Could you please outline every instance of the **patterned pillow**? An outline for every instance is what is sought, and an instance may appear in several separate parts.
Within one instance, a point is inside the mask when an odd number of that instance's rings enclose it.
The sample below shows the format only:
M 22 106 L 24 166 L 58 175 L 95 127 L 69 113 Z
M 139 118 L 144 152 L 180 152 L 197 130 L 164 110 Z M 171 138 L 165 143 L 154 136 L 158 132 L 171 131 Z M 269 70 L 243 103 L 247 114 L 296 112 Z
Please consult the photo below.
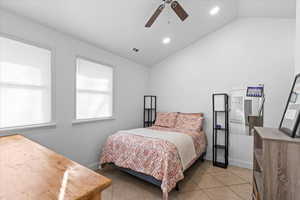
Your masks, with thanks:
M 174 128 L 176 121 L 176 120 L 178 113 L 176 112 L 157 112 L 156 120 L 155 122 L 155 126 L 166 127 L 170 128 Z
M 176 121 L 175 128 L 178 129 L 186 129 L 190 130 L 201 131 L 203 128 L 203 114 L 201 113 L 179 113 Z

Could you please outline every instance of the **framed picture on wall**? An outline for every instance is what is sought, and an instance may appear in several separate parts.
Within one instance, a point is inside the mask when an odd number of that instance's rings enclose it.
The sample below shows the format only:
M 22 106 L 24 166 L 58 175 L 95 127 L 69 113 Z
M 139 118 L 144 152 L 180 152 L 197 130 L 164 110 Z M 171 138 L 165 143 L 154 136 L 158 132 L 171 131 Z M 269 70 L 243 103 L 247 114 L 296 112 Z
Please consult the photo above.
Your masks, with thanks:
M 298 133 L 297 132 L 300 120 L 300 99 L 296 97 L 300 94 L 300 74 L 298 74 L 295 79 L 293 83 L 293 84 L 288 100 L 279 128 L 281 131 L 292 137 L 300 137 L 300 134 Z
M 293 92 L 292 91 L 290 102 L 295 103 L 296 103 L 298 95 L 297 93 Z
M 249 97 L 263 97 L 264 87 L 262 86 L 258 86 L 254 87 L 247 87 L 247 91 L 246 96 Z

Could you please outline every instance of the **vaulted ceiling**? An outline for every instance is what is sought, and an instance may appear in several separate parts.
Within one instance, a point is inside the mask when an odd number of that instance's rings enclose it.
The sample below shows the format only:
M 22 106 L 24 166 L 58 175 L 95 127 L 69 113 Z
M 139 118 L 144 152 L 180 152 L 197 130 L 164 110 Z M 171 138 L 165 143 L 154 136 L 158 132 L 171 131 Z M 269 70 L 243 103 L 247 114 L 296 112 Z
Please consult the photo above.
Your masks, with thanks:
M 0 7 L 26 17 L 60 31 L 71 35 L 82 40 L 92 43 L 102 48 L 139 63 L 150 66 L 160 61 L 179 50 L 184 48 L 195 41 L 229 23 L 239 16 L 254 17 L 276 17 L 295 18 L 295 5 L 296 0 L 178 0 L 189 14 L 189 18 L 182 23 L 169 6 L 164 10 L 152 27 L 148 29 L 144 27 L 146 22 L 163 0 L 135 0 L 125 1 L 119 0 L 115 1 L 99 0 L 53 0 L 49 1 L 43 0 L 0 0 Z M 219 6 L 221 9 L 218 15 L 212 16 L 209 13 L 214 6 Z M 161 42 L 164 37 L 171 37 L 171 43 L 165 45 Z M 133 52 L 133 48 L 139 49 L 139 52 Z
M 238 0 L 239 10 L 239 14 L 240 16 L 249 17 L 272 17 L 291 18 L 295 18 L 296 14 L 296 0 Z

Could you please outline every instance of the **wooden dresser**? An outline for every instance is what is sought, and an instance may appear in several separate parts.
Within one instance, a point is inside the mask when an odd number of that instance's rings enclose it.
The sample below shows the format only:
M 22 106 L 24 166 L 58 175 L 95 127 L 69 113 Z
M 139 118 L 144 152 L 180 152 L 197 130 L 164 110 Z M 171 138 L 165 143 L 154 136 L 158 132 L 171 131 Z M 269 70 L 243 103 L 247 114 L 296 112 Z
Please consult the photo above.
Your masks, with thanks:
M 101 192 L 111 184 L 111 180 L 104 177 L 95 172 L 76 163 L 40 145 L 20 135 L 0 137 L 0 200 L 101 200 Z
M 253 191 L 253 200 L 300 200 L 300 139 L 294 139 L 277 130 L 279 129 L 269 128 L 255 127 L 254 132 L 254 152 Z

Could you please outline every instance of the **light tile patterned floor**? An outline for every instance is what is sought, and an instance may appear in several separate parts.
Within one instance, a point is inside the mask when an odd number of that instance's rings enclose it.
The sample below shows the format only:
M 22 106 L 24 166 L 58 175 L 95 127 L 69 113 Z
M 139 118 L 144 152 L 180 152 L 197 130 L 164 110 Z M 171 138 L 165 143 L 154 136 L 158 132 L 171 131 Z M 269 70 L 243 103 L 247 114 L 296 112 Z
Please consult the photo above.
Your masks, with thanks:
M 212 166 L 211 162 L 207 161 L 203 162 L 198 161 L 195 165 L 186 172 L 184 180 L 179 184 L 180 190 L 179 192 L 173 190 L 170 194 L 170 200 L 249 200 L 252 190 L 252 170 L 231 166 L 227 169 L 218 168 Z M 113 183 L 111 187 L 106 190 L 103 194 L 102 200 L 161 200 L 162 198 L 161 190 L 154 186 L 113 168 L 109 167 L 98 171 L 99 173 L 112 179 Z

